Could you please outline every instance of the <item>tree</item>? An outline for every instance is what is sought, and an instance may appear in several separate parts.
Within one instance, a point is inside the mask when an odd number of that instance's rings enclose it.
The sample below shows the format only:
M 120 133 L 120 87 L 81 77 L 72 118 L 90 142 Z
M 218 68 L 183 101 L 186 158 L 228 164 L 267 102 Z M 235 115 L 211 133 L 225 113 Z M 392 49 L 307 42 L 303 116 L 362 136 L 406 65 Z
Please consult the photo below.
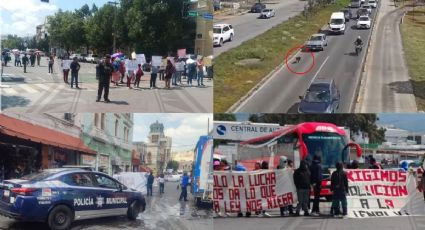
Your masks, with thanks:
M 86 43 L 85 37 L 84 22 L 84 18 L 80 17 L 79 18 L 79 14 L 67 11 L 64 12 L 60 10 L 54 15 L 49 17 L 48 18 L 49 25 L 48 30 L 52 43 L 59 46 L 64 48 L 68 51 L 71 49 L 76 49 L 80 47 Z
M 91 15 L 95 15 L 93 14 L 97 13 L 98 9 L 98 7 L 93 3 L 91 11 Z
M 214 121 L 235 121 L 237 120 L 235 114 L 231 113 L 226 113 L 228 114 L 214 114 L 213 117 Z
M 89 45 L 96 51 L 101 54 L 106 53 L 112 53 L 113 34 L 112 36 L 113 30 L 112 23 L 114 19 L 114 7 L 109 5 L 105 5 L 99 9 L 92 17 L 88 19 L 85 29 L 86 39 Z
M 167 165 L 166 169 L 173 169 L 173 171 L 177 171 L 179 166 L 179 162 L 172 160 L 168 162 Z

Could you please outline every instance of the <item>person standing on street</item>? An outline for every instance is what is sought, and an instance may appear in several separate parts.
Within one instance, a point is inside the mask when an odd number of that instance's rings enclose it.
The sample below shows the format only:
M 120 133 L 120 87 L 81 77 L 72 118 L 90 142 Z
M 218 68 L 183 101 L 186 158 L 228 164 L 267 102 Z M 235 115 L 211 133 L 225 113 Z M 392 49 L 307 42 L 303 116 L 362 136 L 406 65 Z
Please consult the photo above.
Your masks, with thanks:
M 102 91 L 104 90 L 104 101 L 108 103 L 110 102 L 109 97 L 108 99 L 109 93 L 109 87 L 110 81 L 114 68 L 112 64 L 111 63 L 111 57 L 110 55 L 106 55 L 104 61 L 99 64 L 98 68 L 99 72 L 99 76 L 98 93 L 96 102 L 99 102 L 102 95 Z
M 124 60 L 119 60 L 119 71 L 121 75 L 121 78 L 120 82 L 121 84 L 125 83 L 123 81 L 125 74 L 125 69 L 126 71 L 125 67 L 125 63 Z
M 347 176 L 343 169 L 343 165 L 341 162 L 337 162 L 336 165 L 336 171 L 333 172 L 331 176 L 331 190 L 333 194 L 332 202 L 331 213 L 333 213 L 334 217 L 339 217 L 340 215 L 340 203 L 341 203 L 343 211 L 343 216 L 347 216 L 347 203 L 346 194 L 348 190 L 348 181 Z
M 282 169 L 280 170 L 284 169 L 289 170 L 288 167 L 288 161 L 286 156 L 281 156 L 279 160 L 279 166 L 278 164 L 277 169 Z M 280 213 L 281 217 L 286 216 L 288 216 L 288 206 L 281 206 L 280 209 Z
M 52 55 L 50 55 L 48 62 L 48 69 L 49 73 L 53 73 L 53 69 L 54 59 Z
M 127 70 L 127 79 L 126 83 L 128 88 L 131 89 L 132 89 L 131 85 L 131 81 L 135 78 L 134 69 L 130 70 Z M 133 59 L 129 58 L 130 64 L 131 65 L 133 64 L 132 60 Z
M 165 87 L 166 89 L 170 89 L 171 87 L 170 88 L 170 83 L 172 76 L 175 72 L 175 69 L 171 61 L 169 60 L 167 60 L 167 65 L 165 71 Z
M 186 60 L 187 76 L 187 85 L 192 86 L 192 81 L 194 77 L 196 74 L 196 65 L 194 60 L 189 57 L 187 61 Z
M 36 53 L 37 65 L 40 66 L 40 62 L 41 58 L 40 52 L 38 52 Z
M 6 51 L 3 51 L 2 55 L 4 64 L 4 66 L 7 66 L 7 64 L 9 57 Z
M 142 68 L 141 69 L 141 64 L 138 64 L 138 68 L 136 74 L 136 79 L 134 83 L 134 87 L 140 88 L 139 86 L 141 78 L 144 74 Z
M 26 53 L 25 53 L 23 58 L 22 59 L 24 69 L 24 73 L 26 73 L 26 68 L 29 61 L 29 60 Z
M 71 73 L 71 88 L 73 88 L 73 85 L 75 81 L 76 88 L 79 89 L 78 84 L 78 73 L 80 68 L 80 64 L 78 62 L 78 58 L 74 56 L 73 61 L 70 65 Z
M 296 208 L 296 212 L 295 216 L 299 216 L 300 214 L 300 209 L 302 208 L 305 216 L 309 216 L 308 204 L 310 197 L 309 195 L 310 191 L 310 172 L 306 161 L 302 160 L 298 169 L 296 169 L 293 176 L 296 189 L 297 190 L 298 204 Z
M 319 155 L 314 155 L 312 165 L 311 164 L 310 169 L 311 175 L 310 180 L 314 190 L 314 197 L 312 211 L 311 215 L 318 216 L 320 215 L 320 211 L 319 206 L 320 202 L 321 182 L 323 178 L 322 174 L 323 172 L 321 164 L 321 156 Z
M 160 194 L 163 194 L 164 193 L 165 181 L 164 174 L 162 174 L 158 177 L 159 189 Z
M 182 177 L 180 186 L 181 188 L 181 192 L 179 200 L 180 201 L 185 200 L 183 201 L 188 201 L 187 196 L 187 187 L 189 184 L 189 175 L 188 177 L 187 172 L 184 172 L 183 176 Z
M 61 66 L 63 70 L 63 77 L 64 83 L 69 84 L 68 79 L 69 72 L 70 70 L 70 66 L 69 61 L 67 57 L 64 57 L 61 62 Z
M 35 53 L 31 53 L 30 57 L 31 67 L 34 67 L 35 66 L 35 62 L 36 56 L 35 58 Z
M 19 51 L 14 53 L 15 62 L 14 66 L 20 66 L 18 64 L 18 60 L 20 63 L 20 56 Z
M 200 58 L 197 62 L 197 80 L 198 86 L 204 86 L 203 82 L 204 74 L 204 69 L 203 58 Z
M 147 196 L 152 196 L 153 189 L 154 177 L 152 172 L 150 172 L 147 179 Z
M 159 67 L 157 66 L 153 66 L 152 64 L 151 69 L 150 84 L 150 89 L 156 88 L 156 80 L 159 69 Z

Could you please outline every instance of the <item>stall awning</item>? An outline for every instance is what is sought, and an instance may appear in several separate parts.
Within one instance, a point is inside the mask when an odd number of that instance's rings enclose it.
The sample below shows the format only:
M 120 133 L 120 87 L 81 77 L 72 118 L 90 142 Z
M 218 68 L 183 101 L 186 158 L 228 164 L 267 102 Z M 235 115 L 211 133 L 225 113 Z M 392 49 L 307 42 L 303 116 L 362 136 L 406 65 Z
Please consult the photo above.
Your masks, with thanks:
M 1 114 L 0 115 L 0 133 L 35 142 L 57 147 L 84 152 L 84 153 L 95 154 L 97 153 L 88 147 L 83 143 L 81 139 L 71 136 L 61 132 L 57 131 L 41 126 L 32 124 L 28 122 L 24 121 Z

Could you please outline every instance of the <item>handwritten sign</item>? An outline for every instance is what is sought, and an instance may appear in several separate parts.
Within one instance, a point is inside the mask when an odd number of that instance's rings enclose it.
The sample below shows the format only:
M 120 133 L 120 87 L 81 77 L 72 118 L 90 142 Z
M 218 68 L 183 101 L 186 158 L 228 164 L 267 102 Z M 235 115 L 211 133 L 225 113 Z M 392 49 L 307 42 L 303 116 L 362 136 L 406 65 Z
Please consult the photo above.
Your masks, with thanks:
M 160 56 L 152 56 L 152 66 L 160 66 L 162 62 L 162 57 Z
M 142 64 L 142 65 L 146 63 L 146 59 L 144 54 L 136 54 L 136 59 L 138 64 Z

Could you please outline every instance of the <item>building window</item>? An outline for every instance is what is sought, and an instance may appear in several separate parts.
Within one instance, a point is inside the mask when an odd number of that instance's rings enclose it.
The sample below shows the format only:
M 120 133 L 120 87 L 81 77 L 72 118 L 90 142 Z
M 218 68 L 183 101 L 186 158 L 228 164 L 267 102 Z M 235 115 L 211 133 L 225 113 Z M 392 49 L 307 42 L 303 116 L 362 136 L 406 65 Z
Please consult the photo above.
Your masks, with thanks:
M 117 138 L 118 134 L 118 120 L 116 120 L 115 123 L 115 135 Z
M 151 152 L 148 152 L 147 161 L 148 163 L 146 164 L 152 164 L 152 156 Z
M 94 116 L 94 126 L 98 128 L 99 128 L 99 124 L 98 126 L 99 120 L 99 114 L 95 113 Z
M 103 131 L 105 128 L 105 114 L 103 113 L 101 113 L 101 127 L 100 127 Z

